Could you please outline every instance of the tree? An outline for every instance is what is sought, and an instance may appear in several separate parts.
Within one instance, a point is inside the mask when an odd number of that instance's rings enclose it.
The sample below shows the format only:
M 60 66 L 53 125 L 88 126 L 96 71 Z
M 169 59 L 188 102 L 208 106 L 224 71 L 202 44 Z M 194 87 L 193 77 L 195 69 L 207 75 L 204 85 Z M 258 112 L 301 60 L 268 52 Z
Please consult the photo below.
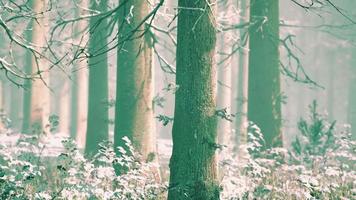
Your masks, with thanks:
M 89 155 L 93 154 L 99 148 L 98 144 L 103 141 L 108 139 L 108 74 L 107 51 L 107 38 L 109 34 L 106 19 L 95 16 L 90 18 L 89 23 L 89 45 L 88 49 L 89 53 L 89 59 L 88 63 L 89 71 L 88 110 L 87 130 L 85 150 L 86 154 Z M 107 9 L 107 0 L 98 1 L 94 0 L 90 0 L 90 9 L 99 12 L 105 12 Z
M 175 105 L 173 129 L 172 133 L 173 141 L 173 150 L 170 162 L 170 181 L 168 195 L 168 200 L 191 199 L 207 199 L 205 200 L 219 199 L 219 188 L 217 180 L 217 165 L 215 155 L 217 133 L 216 135 L 217 119 L 215 113 L 216 102 L 214 93 L 216 81 L 216 74 L 213 64 L 213 60 L 216 38 L 215 24 L 210 1 L 202 0 L 193 1 L 189 0 L 179 0 L 178 3 L 179 12 L 178 19 L 176 62 L 176 83 L 179 88 L 176 92 L 175 97 Z
M 217 72 L 218 76 L 217 91 L 217 109 L 222 110 L 227 114 L 231 113 L 231 94 L 232 96 L 231 85 L 232 79 L 231 75 L 232 71 L 231 60 L 231 52 L 232 50 L 228 40 L 226 41 L 227 38 L 222 31 L 217 39 L 217 55 L 218 53 L 217 60 Z M 226 145 L 227 142 L 229 141 L 228 138 L 231 134 L 231 121 L 223 117 L 218 119 L 218 126 L 217 130 L 218 134 L 218 143 Z M 218 6 L 218 10 L 225 15 L 229 5 L 229 0 L 224 0 L 226 1 L 222 1 L 220 6 Z M 221 21 L 228 20 L 229 19 L 224 19 Z
M 356 88 L 356 60 L 354 56 L 350 56 L 352 57 L 351 59 L 350 74 L 349 87 L 348 114 L 349 124 L 350 122 L 351 128 L 352 138 L 355 139 L 356 139 L 356 103 L 355 105 L 356 97 L 356 92 L 355 94 Z M 352 55 L 356 55 L 356 49 L 353 49 Z
M 248 91 L 248 61 L 249 57 L 248 50 L 248 41 L 244 41 L 246 36 L 246 40 L 249 40 L 246 34 L 246 30 L 240 29 L 240 36 L 242 43 L 243 48 L 239 51 L 238 60 L 238 68 L 237 87 L 237 91 L 236 122 L 236 145 L 243 144 L 247 141 L 247 128 L 244 126 L 247 122 L 247 109 L 248 105 L 247 101 Z M 241 11 L 241 14 L 239 23 L 242 24 L 247 23 L 249 14 L 248 10 L 249 8 L 249 0 L 240 0 L 238 6 Z
M 44 70 L 48 63 L 47 63 L 45 58 L 42 58 L 27 49 L 25 54 L 25 65 L 24 72 L 28 75 L 35 74 L 39 74 L 39 78 L 33 79 L 26 79 L 24 85 L 24 99 L 23 114 L 24 116 L 22 129 L 23 133 L 28 133 L 40 131 L 44 128 L 47 122 L 49 115 L 49 92 L 46 86 L 48 79 L 48 74 Z M 25 39 L 40 48 L 36 49 L 39 53 L 41 51 L 40 47 L 44 47 L 45 45 L 46 26 L 43 17 L 38 17 L 35 24 L 33 19 L 31 20 L 25 32 Z M 33 8 L 33 12 L 41 16 L 46 8 L 46 0 L 31 0 L 27 2 L 29 6 Z
M 123 142 L 122 138 L 126 136 L 132 141 L 135 148 L 143 155 L 143 159 L 147 161 L 154 159 L 156 148 L 156 137 L 154 129 L 155 125 L 153 115 L 153 98 L 154 92 L 152 59 L 151 38 L 146 26 L 139 26 L 149 14 L 150 6 L 146 1 L 138 0 L 126 2 L 120 10 L 119 18 L 120 18 L 118 41 L 123 43 L 118 49 L 117 70 L 116 100 L 115 121 L 115 147 L 119 146 L 123 146 Z M 132 16 L 130 18 L 130 12 L 132 12 Z
M 70 110 L 70 135 L 72 139 L 77 140 L 78 145 L 82 146 L 85 140 L 86 126 L 87 121 L 88 97 L 88 68 L 87 63 L 82 60 L 78 60 L 78 62 L 74 62 L 73 70 L 71 76 L 71 81 Z M 74 28 L 73 32 L 72 30 L 73 37 L 77 46 L 83 46 L 81 42 L 85 37 L 84 41 L 87 41 L 87 36 L 79 33 L 86 29 L 87 21 L 79 21 Z M 87 8 L 88 1 L 86 0 L 77 1 L 82 8 Z M 75 17 L 77 17 L 83 12 L 80 8 L 75 8 Z M 86 47 L 80 47 L 84 49 Z
M 249 33 L 250 38 L 249 42 L 250 50 L 249 56 L 248 97 L 248 119 L 258 125 L 265 137 L 266 145 L 267 148 L 274 146 L 282 146 L 281 123 L 281 104 L 282 96 L 280 90 L 279 48 L 279 0 L 273 0 L 268 1 L 260 0 L 251 0 L 250 7 L 250 21 L 252 24 Z

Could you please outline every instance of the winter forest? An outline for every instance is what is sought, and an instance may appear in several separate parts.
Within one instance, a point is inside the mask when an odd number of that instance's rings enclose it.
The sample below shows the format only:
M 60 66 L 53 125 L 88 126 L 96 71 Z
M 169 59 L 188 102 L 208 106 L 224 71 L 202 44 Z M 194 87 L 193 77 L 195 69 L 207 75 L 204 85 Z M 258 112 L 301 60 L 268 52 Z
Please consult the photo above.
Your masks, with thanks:
M 243 200 L 266 199 L 297 200 L 351 200 L 356 198 L 356 0 L 351 0 L 0 0 L 0 200 L 52 200 L 56 199 L 91 200 Z

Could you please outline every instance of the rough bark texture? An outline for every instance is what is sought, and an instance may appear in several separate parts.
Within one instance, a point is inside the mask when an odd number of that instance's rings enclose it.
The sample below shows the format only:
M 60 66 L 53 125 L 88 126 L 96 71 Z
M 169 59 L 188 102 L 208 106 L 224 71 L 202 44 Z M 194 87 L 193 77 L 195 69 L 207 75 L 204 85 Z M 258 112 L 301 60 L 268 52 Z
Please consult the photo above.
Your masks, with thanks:
M 179 87 L 176 92 L 175 101 L 175 108 L 173 130 L 173 150 L 170 162 L 170 183 L 168 195 L 168 200 L 182 200 L 189 199 L 210 200 L 219 199 L 219 187 L 217 181 L 217 165 L 215 160 L 217 119 L 215 113 L 216 101 L 215 103 L 216 72 L 213 66 L 213 59 L 216 37 L 215 25 L 212 8 L 207 5 L 211 1 L 201 0 L 194 1 L 188 0 L 179 0 L 178 4 L 179 10 L 178 21 L 176 83 Z
M 108 32 L 107 21 L 96 17 L 90 18 L 89 25 L 90 29 L 89 48 L 89 53 L 91 57 L 89 59 L 89 79 L 88 112 L 87 131 L 85 151 L 87 155 L 91 155 L 96 152 L 98 148 L 98 144 L 104 140 L 108 140 L 108 74 L 107 51 L 107 42 Z M 107 8 L 107 0 L 98 1 L 94 0 L 91 0 L 90 7 L 92 10 L 96 10 L 100 12 L 105 12 Z
M 144 32 L 145 26 L 140 27 L 136 32 L 134 30 L 149 12 L 149 5 L 147 1 L 143 0 L 132 0 L 127 2 L 120 12 L 119 35 L 119 42 L 124 42 L 118 50 L 117 75 L 116 107 L 115 116 L 115 146 L 123 146 L 122 137 L 126 136 L 132 141 L 134 146 L 143 156 L 144 160 L 150 161 L 155 158 L 156 146 L 156 138 L 154 130 L 154 123 L 152 102 L 154 89 L 153 82 L 152 52 L 150 38 L 149 34 Z M 132 7 L 132 18 L 127 19 Z M 132 35 L 133 40 L 126 40 L 129 35 Z
M 258 125 L 265 137 L 266 147 L 278 146 L 282 145 L 281 124 L 281 103 L 280 82 L 279 59 L 279 52 L 278 48 L 279 44 L 279 0 L 252 0 L 250 7 L 250 20 L 253 24 L 250 30 L 250 39 L 249 43 L 250 47 L 249 61 L 248 112 L 248 119 Z
M 236 142 L 237 146 L 240 144 L 245 144 L 247 140 L 247 129 L 246 125 L 247 121 L 247 110 L 248 100 L 247 102 L 248 94 L 248 50 L 249 46 L 248 41 L 242 50 L 240 50 L 238 60 L 238 66 L 237 89 L 237 106 L 236 113 L 237 111 L 236 118 Z M 239 0 L 239 6 L 241 13 L 240 24 L 248 22 L 249 11 L 248 13 L 249 5 L 249 0 Z M 242 37 L 245 32 L 244 30 L 240 30 L 240 37 Z

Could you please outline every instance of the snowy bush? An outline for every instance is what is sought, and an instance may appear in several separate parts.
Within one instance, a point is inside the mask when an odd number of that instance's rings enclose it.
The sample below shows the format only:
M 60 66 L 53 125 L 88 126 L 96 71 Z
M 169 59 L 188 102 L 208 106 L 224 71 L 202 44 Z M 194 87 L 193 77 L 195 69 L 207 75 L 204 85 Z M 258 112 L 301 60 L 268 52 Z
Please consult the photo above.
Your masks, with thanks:
M 312 114 L 311 121 L 302 120 L 299 124 L 301 135 L 294 143 L 299 143 L 298 145 L 294 144 L 291 150 L 283 148 L 275 148 L 264 151 L 261 148 L 264 141 L 263 136 L 257 126 L 252 123 L 249 124 L 248 143 L 240 146 L 238 158 L 231 157 L 232 153 L 227 153 L 224 160 L 220 163 L 222 166 L 224 174 L 221 184 L 223 189 L 221 194 L 221 198 L 230 200 L 245 199 L 356 199 L 356 193 L 355 186 L 356 182 L 355 165 L 356 158 L 355 153 L 356 142 L 351 140 L 351 134 L 347 131 L 342 131 L 336 135 L 333 131 L 335 123 L 329 124 L 312 110 Z
M 154 163 L 145 163 L 141 162 L 138 154 L 134 150 L 131 143 L 127 138 L 124 138 L 126 145 L 125 149 L 119 146 L 120 156 L 116 156 L 111 143 L 108 142 L 100 144 L 99 152 L 91 159 L 85 158 L 72 141 L 68 139 L 62 141 L 65 150 L 56 157 L 46 157 L 41 154 L 44 147 L 37 136 L 22 136 L 15 147 L 0 146 L 0 199 L 105 199 L 118 199 L 123 200 L 128 199 L 132 200 L 145 199 L 158 199 L 165 191 L 165 187 L 159 183 L 158 168 Z M 114 168 L 115 165 L 127 168 L 126 173 L 116 176 Z

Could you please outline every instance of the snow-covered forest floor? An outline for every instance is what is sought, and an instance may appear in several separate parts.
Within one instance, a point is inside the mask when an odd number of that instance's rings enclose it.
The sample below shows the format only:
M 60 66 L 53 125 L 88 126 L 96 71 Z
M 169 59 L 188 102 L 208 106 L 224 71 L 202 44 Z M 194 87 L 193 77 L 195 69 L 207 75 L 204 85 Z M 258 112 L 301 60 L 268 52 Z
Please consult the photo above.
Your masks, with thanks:
M 137 199 L 165 199 L 168 188 L 168 164 L 172 145 L 170 140 L 158 140 L 159 162 L 146 163 L 141 161 L 139 154 L 135 152 L 130 141 L 124 138 L 127 147 L 118 149 L 122 155 L 116 156 L 110 142 L 103 142 L 98 153 L 92 158 L 85 158 L 74 142 L 60 134 L 34 135 L 26 135 L 15 133 L 9 129 L 4 129 L 0 135 L 0 199 Z M 309 118 L 298 122 L 299 133 L 290 148 L 276 148 L 265 150 L 261 148 L 264 142 L 262 133 L 256 125 L 250 123 L 248 129 L 248 142 L 240 146 L 238 151 L 228 147 L 219 150 L 219 171 L 221 191 L 221 199 L 346 199 L 356 199 L 356 193 L 355 154 L 356 142 L 351 138 L 350 127 L 326 121 L 323 116 L 312 112 Z M 115 169 L 125 169 L 123 174 L 115 175 Z

